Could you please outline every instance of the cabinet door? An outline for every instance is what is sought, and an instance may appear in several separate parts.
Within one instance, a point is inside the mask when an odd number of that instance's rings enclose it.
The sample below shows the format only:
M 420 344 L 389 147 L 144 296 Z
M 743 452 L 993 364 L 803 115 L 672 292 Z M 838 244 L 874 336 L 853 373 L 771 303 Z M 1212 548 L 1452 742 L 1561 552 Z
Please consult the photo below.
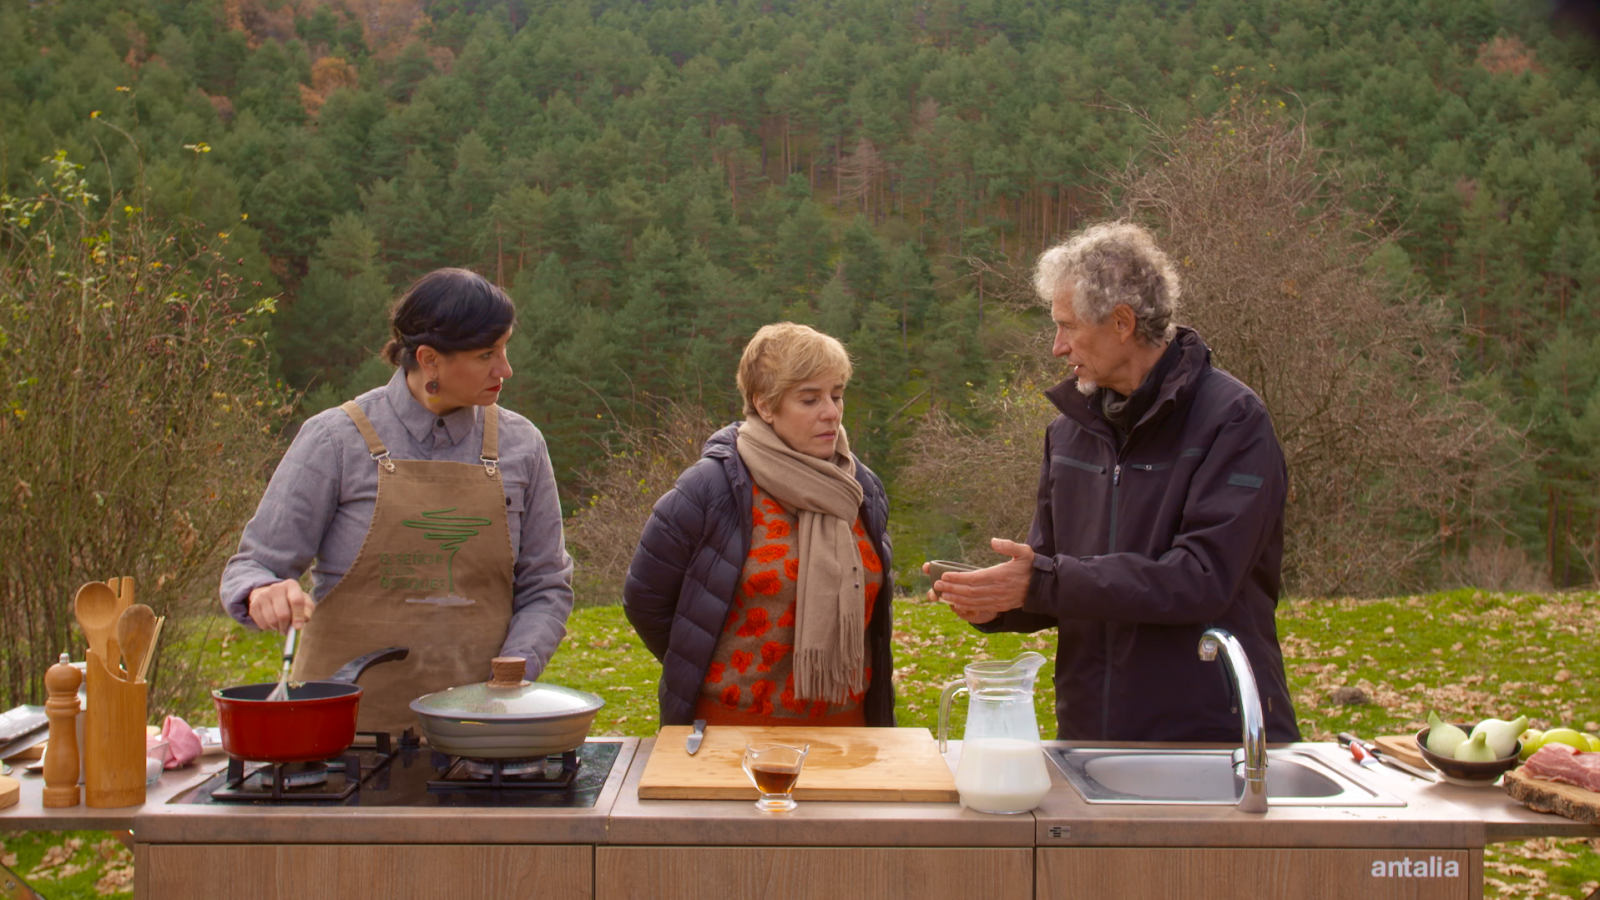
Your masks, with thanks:
M 477 845 L 138 845 L 136 859 L 136 900 L 347 900 L 364 897 L 409 900 L 592 900 L 593 847 Z
M 1037 851 L 1038 900 L 1142 900 L 1155 897 L 1182 897 L 1188 900 L 1236 900 L 1241 897 L 1291 897 L 1303 900 L 1472 900 L 1481 897 L 1482 851 L 1455 850 L 1174 848 L 1042 848 Z
M 705 900 L 722 896 L 757 900 L 823 900 L 833 898 L 891 900 L 1029 900 L 1033 895 L 1033 850 L 1029 848 L 910 848 L 597 847 L 595 873 L 596 900 Z

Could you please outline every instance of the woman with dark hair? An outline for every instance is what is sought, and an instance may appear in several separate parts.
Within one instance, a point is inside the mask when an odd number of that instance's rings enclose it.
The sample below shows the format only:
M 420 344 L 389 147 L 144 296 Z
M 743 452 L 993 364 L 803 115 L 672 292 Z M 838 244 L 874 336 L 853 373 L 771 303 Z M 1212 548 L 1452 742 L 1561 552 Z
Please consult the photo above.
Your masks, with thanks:
M 687 724 L 699 718 L 713 724 L 753 725 L 894 726 L 890 612 L 892 589 L 887 497 L 880 479 L 850 451 L 842 420 L 844 391 L 853 367 L 842 343 L 807 326 L 785 322 L 762 327 L 744 349 L 736 380 L 744 399 L 745 419 L 711 435 L 697 461 L 655 505 L 632 560 L 624 589 L 625 615 L 663 668 L 658 689 L 661 724 Z
M 373 668 L 363 676 L 359 728 L 395 733 L 415 724 L 409 701 L 439 689 L 488 680 L 493 656 L 523 656 L 529 680 L 538 678 L 561 641 L 573 602 L 570 559 L 565 550 L 555 482 L 544 438 L 527 419 L 495 405 L 504 379 L 512 374 L 505 350 L 515 324 L 515 309 L 503 291 L 469 270 L 442 269 L 421 277 L 395 305 L 390 318 L 392 336 L 382 355 L 398 368 L 388 384 L 308 419 L 287 450 L 221 579 L 224 609 L 245 625 L 284 632 L 303 627 L 294 666 L 295 681 L 324 678 L 358 655 L 391 645 L 410 648 L 408 659 Z M 310 568 L 313 592 L 308 598 L 297 579 Z

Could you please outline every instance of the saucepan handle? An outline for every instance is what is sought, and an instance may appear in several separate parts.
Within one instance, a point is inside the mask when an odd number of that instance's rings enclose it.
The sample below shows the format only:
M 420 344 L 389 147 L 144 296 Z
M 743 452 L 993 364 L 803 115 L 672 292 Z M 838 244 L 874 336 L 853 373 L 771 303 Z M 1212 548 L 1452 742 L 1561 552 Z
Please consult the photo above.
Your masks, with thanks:
M 324 681 L 354 683 L 368 667 L 379 663 L 406 659 L 409 654 L 409 648 L 401 647 L 389 647 L 366 654 L 344 665 Z

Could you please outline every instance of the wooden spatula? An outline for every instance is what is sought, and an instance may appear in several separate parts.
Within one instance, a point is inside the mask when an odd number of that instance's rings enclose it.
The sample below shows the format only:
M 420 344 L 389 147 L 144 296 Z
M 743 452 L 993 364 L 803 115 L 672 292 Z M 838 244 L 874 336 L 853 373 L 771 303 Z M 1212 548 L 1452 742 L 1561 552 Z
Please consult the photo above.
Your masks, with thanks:
M 122 651 L 125 669 L 132 678 L 143 669 L 144 658 L 149 651 L 154 637 L 157 621 L 153 609 L 143 604 L 134 604 L 123 611 L 117 622 L 117 639 Z
M 117 596 L 119 615 L 124 610 L 133 605 L 135 600 L 134 576 L 111 577 L 107 582 Z

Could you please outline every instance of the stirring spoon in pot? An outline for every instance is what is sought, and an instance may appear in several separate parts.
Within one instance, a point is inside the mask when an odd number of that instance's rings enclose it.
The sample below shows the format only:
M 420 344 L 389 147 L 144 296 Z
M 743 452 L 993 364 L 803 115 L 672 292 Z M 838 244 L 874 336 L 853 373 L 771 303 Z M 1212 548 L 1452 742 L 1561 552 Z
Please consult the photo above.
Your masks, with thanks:
M 269 703 L 288 700 L 288 682 L 295 653 L 296 637 L 299 628 L 291 626 L 286 637 L 283 653 L 283 664 L 279 680 L 276 686 L 266 699 Z

